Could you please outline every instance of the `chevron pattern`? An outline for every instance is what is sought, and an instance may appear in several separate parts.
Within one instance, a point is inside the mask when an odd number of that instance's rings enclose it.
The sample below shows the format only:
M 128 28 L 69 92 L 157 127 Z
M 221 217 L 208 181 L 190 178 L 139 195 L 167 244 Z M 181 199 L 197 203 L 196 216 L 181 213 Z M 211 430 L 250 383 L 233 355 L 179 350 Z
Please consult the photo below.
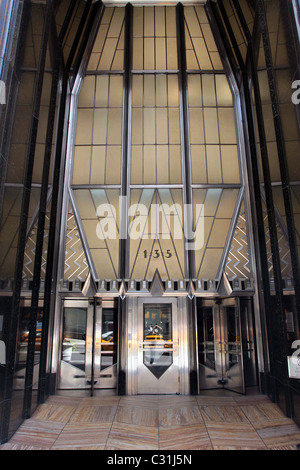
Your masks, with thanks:
M 77 279 L 84 281 L 88 275 L 89 269 L 88 265 L 82 245 L 78 229 L 73 212 L 71 207 L 69 207 L 67 222 L 67 226 L 65 248 L 64 278 L 65 280 L 72 279 L 72 280 Z
M 285 236 L 281 227 L 277 221 L 276 228 L 277 232 L 278 244 L 281 266 L 281 274 L 283 278 L 293 278 L 292 271 L 290 252 L 288 241 Z M 273 268 L 272 255 L 270 235 L 268 221 L 268 216 L 266 207 L 263 204 L 263 209 L 265 229 L 266 242 L 268 262 L 268 268 L 271 279 L 273 276 Z
M 247 233 L 246 215 L 244 207 L 244 203 L 242 203 L 239 215 L 232 239 L 231 245 L 228 256 L 226 261 L 225 268 L 226 273 L 229 279 L 233 279 L 238 277 L 247 278 L 251 278 L 251 272 L 249 260 L 249 251 Z
M 36 244 L 37 228 L 38 222 L 36 221 L 28 237 L 24 254 L 23 275 L 23 279 L 33 279 L 34 262 L 36 249 Z M 45 226 L 43 246 L 42 256 L 41 273 L 41 279 L 45 279 L 46 268 L 47 260 L 47 253 L 48 241 L 49 227 L 50 213 L 48 208 L 46 213 Z

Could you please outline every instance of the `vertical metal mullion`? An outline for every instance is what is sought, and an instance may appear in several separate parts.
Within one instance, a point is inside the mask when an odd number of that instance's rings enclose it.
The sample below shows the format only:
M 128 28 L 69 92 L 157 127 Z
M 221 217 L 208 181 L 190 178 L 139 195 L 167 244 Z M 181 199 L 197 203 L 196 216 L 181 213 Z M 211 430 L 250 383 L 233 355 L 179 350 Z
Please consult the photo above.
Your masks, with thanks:
M 58 130 L 56 138 L 56 148 L 54 157 L 53 176 L 52 201 L 49 226 L 49 234 L 47 256 L 47 262 L 45 279 L 44 302 L 44 308 L 43 313 L 45 318 L 49 321 L 52 301 L 55 297 L 56 289 L 52 285 L 57 273 L 57 266 L 55 263 L 55 253 L 57 241 L 57 235 L 60 231 L 57 227 L 57 221 L 60 203 L 60 197 L 62 193 L 65 169 L 64 168 L 64 147 L 66 140 L 65 136 L 67 127 L 67 112 L 69 101 L 68 97 L 69 87 L 69 78 L 70 68 L 79 42 L 82 29 L 86 21 L 91 5 L 91 0 L 89 0 L 86 5 L 68 59 L 61 78 L 61 90 L 60 105 L 58 113 Z M 57 55 L 59 55 L 60 61 L 57 72 L 60 74 L 63 66 L 63 50 L 61 41 L 58 39 L 58 44 Z M 102 2 L 99 2 L 99 8 L 102 8 Z M 44 365 L 46 368 L 46 357 Z M 44 397 L 41 394 L 41 399 Z M 71 14 L 69 20 L 71 19 Z
M 26 229 L 29 211 L 30 198 L 34 164 L 35 158 L 36 143 L 39 121 L 39 116 L 43 84 L 50 24 L 51 12 L 51 2 L 48 1 L 46 5 L 46 12 L 42 36 L 42 40 L 39 58 L 39 65 L 36 84 L 36 92 L 34 100 L 30 139 L 25 181 L 22 205 L 21 221 L 20 223 L 17 256 L 17 266 L 15 280 L 16 284 L 14 289 L 13 302 L 15 314 L 20 307 L 21 284 L 25 247 L 26 241 Z M 26 366 L 25 379 L 25 389 L 23 405 L 23 414 L 26 418 L 29 410 L 30 413 L 31 399 L 31 392 L 33 375 L 34 357 L 36 328 L 37 308 L 33 311 L 31 311 L 29 325 L 29 334 Z
M 176 21 L 177 37 L 178 63 L 179 75 L 178 73 L 180 114 L 182 130 L 181 133 L 182 137 L 181 148 L 184 153 L 182 161 L 184 178 L 183 200 L 189 209 L 185 211 L 183 217 L 187 216 L 188 220 L 184 221 L 184 228 L 188 224 L 189 229 L 193 227 L 192 192 L 191 161 L 190 155 L 189 134 L 188 94 L 187 85 L 187 68 L 185 38 L 185 24 L 184 7 L 180 2 L 176 7 Z M 196 350 L 195 335 L 196 328 L 195 303 L 193 298 L 187 297 L 186 303 L 188 320 L 189 327 L 188 332 L 189 342 L 191 346 L 189 350 L 190 373 L 189 380 L 190 392 L 193 396 L 199 392 L 198 386 L 197 354 Z M 186 255 L 186 246 L 184 248 L 187 266 L 186 267 L 186 275 L 191 281 L 195 276 L 195 254 L 193 250 L 188 250 Z M 186 233 L 184 239 L 184 244 L 186 245 Z
M 250 63 L 251 75 L 254 93 L 255 97 L 256 113 L 257 120 L 261 154 L 261 160 L 263 172 L 267 211 L 272 255 L 275 290 L 277 299 L 278 307 L 281 314 L 281 327 L 285 333 L 284 303 L 283 298 L 283 286 L 281 274 L 281 268 L 277 234 L 276 219 L 271 182 L 271 176 L 269 164 L 269 160 L 264 124 L 262 105 L 260 95 L 258 78 L 255 66 L 252 41 L 251 35 L 239 4 L 236 0 L 233 0 L 234 6 L 236 10 L 248 44 L 248 59 Z
M 183 160 L 184 186 L 185 188 L 183 200 L 185 199 L 188 208 L 192 207 L 192 183 L 190 163 L 189 130 L 187 84 L 186 59 L 185 39 L 184 8 L 180 2 L 176 7 L 177 39 L 179 75 L 178 74 L 179 82 L 180 112 L 182 131 L 182 137 L 183 141 L 181 145 L 184 156 Z M 187 265 L 186 274 L 189 279 L 193 279 L 195 276 L 195 259 L 193 250 L 188 250 L 187 257 Z M 193 226 L 193 222 L 192 209 L 187 219 L 184 223 L 184 225 L 188 224 L 190 230 Z M 189 209 L 184 213 L 188 216 Z M 185 245 L 186 243 L 186 233 L 185 235 Z
M 291 198 L 290 194 L 288 170 L 286 151 L 284 141 L 285 143 L 283 132 L 276 85 L 276 80 L 274 72 L 271 48 L 268 32 L 267 22 L 264 3 L 259 0 L 258 3 L 258 12 L 260 20 L 260 26 L 262 35 L 267 72 L 271 97 L 273 117 L 278 155 L 282 184 L 282 189 L 286 216 L 287 222 L 286 221 L 290 249 L 291 253 L 291 259 L 294 281 L 294 285 L 298 317 L 299 319 L 300 311 L 300 288 L 299 263 L 296 238 L 295 233 L 295 228 Z
M 133 8 L 131 4 L 127 4 L 125 8 L 125 22 L 124 31 L 125 35 L 124 42 L 124 70 L 123 93 L 123 119 L 122 142 L 122 156 L 121 193 L 120 221 L 119 260 L 119 274 L 122 281 L 126 278 L 127 271 L 129 266 L 129 251 L 128 228 L 128 215 L 130 191 L 129 189 L 130 177 L 131 130 L 132 84 L 132 46 Z M 119 394 L 125 394 L 126 386 L 126 374 L 123 365 L 124 356 L 122 354 L 124 347 L 124 331 L 126 331 L 126 298 L 119 298 L 118 341 L 118 381 L 117 388 Z
M 131 110 L 132 104 L 131 100 L 132 96 L 132 35 L 133 13 L 133 7 L 128 3 L 125 8 L 125 19 L 124 70 L 123 113 L 122 148 L 122 159 L 121 190 L 121 195 L 126 201 L 130 196 L 129 192 L 130 176 L 131 135 Z M 128 207 L 129 201 L 127 200 L 126 205 L 122 205 L 120 228 L 121 237 L 120 238 L 120 258 L 119 267 L 120 279 L 124 279 L 126 277 L 128 265 L 128 257 L 127 252 L 129 251 L 127 230 L 128 226 Z
M 272 311 L 267 255 L 263 214 L 262 207 L 260 183 L 258 159 L 254 123 L 253 119 L 251 98 L 248 85 L 248 76 L 234 36 L 230 25 L 227 20 L 227 15 L 224 20 L 230 38 L 241 67 L 242 78 L 241 87 L 242 85 L 245 108 L 247 131 L 249 138 L 249 147 L 250 161 L 248 167 L 248 173 L 251 178 L 250 192 L 254 202 L 255 208 L 254 219 L 256 222 L 256 234 L 259 247 L 259 255 L 260 262 L 257 270 L 261 273 L 262 292 L 258 292 L 263 299 L 261 303 L 261 310 L 263 307 L 266 318 L 268 324 L 270 324 L 270 315 Z M 227 40 L 227 35 L 224 28 L 216 6 L 214 2 L 210 2 L 209 7 L 221 34 L 228 55 L 232 60 L 230 46 Z M 268 363 L 266 350 L 263 356 L 264 362 L 265 373 L 267 373 L 270 367 L 271 373 L 273 369 L 272 351 L 269 350 L 271 360 L 269 365 Z M 262 329 L 263 343 L 264 347 L 267 348 L 268 342 L 267 338 L 269 337 L 272 343 L 272 333 L 264 328 Z M 223 17 L 224 10 L 221 2 L 217 2 Z

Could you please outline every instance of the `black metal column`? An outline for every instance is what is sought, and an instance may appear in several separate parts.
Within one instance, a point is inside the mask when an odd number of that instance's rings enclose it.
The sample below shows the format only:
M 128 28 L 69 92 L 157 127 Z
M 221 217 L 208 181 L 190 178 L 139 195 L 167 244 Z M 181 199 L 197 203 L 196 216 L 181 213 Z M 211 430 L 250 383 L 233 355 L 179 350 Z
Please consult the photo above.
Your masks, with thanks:
M 122 203 L 120 209 L 120 222 L 119 263 L 119 272 L 120 278 L 123 282 L 126 277 L 126 272 L 128 261 L 129 244 L 128 237 L 128 198 L 130 198 L 129 183 L 130 179 L 129 168 L 129 158 L 131 151 L 131 106 L 132 84 L 132 39 L 133 17 L 133 8 L 131 4 L 127 4 L 125 8 L 125 27 L 124 50 L 124 69 L 123 92 L 123 118 L 122 151 L 122 158 L 121 189 Z M 125 296 L 121 296 L 118 301 L 118 366 L 118 381 L 117 388 L 119 396 L 126 394 L 126 372 L 122 366 L 124 358 L 121 356 L 125 349 L 125 345 L 122 343 L 124 335 L 122 333 L 126 328 L 126 318 L 127 304 Z

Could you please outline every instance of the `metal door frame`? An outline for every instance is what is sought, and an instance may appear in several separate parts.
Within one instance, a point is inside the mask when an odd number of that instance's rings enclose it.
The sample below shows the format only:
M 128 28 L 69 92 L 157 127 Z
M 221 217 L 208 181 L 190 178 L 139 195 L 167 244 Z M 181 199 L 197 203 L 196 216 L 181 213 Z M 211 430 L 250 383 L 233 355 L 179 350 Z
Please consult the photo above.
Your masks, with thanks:
M 176 355 L 176 377 L 178 377 L 178 390 L 170 392 L 160 392 L 161 394 L 168 393 L 172 394 L 176 393 L 186 395 L 190 394 L 189 371 L 188 336 L 187 305 L 185 297 L 150 297 L 127 297 L 127 319 L 126 332 L 124 332 L 124 340 L 127 335 L 127 344 L 126 357 L 123 357 L 123 364 L 127 371 L 126 392 L 129 395 L 136 395 L 139 393 L 138 386 L 138 377 L 139 343 L 138 320 L 140 314 L 141 318 L 144 304 L 172 304 L 172 312 L 176 310 L 177 320 L 177 332 L 175 333 L 177 342 Z
M 101 355 L 104 351 L 101 351 L 102 343 L 102 317 L 103 303 L 98 299 L 69 299 L 62 299 L 61 306 L 61 315 L 62 321 L 61 334 L 58 376 L 58 389 L 87 390 L 91 390 L 92 397 L 95 389 L 112 388 L 116 388 L 117 384 L 117 364 L 113 364 L 112 366 L 105 369 L 101 373 Z M 62 358 L 63 336 L 63 328 L 64 308 L 81 308 L 86 310 L 86 325 L 85 360 L 85 371 L 82 371 L 82 376 L 77 377 L 72 374 L 70 365 L 63 362 Z M 109 304 L 104 307 L 110 308 Z
M 204 389 L 206 390 L 221 389 L 243 394 L 245 393 L 245 386 L 243 352 L 242 338 L 241 315 L 239 301 L 239 297 L 227 297 L 229 298 L 215 299 L 203 299 L 201 307 L 211 307 L 212 309 L 214 334 L 214 345 L 215 367 L 216 373 L 221 372 L 221 378 L 218 380 L 215 378 L 215 385 Z M 225 311 L 226 307 L 235 307 L 235 319 L 239 322 L 236 325 L 236 331 L 240 338 L 239 345 L 240 367 L 241 387 L 234 388 L 226 384 L 226 362 L 230 353 L 228 341 L 225 334 L 225 329 L 227 335 L 228 329 L 226 325 Z M 201 367 L 200 362 L 199 363 L 198 388 L 201 393 L 201 371 L 205 366 Z M 211 380 L 213 384 L 214 380 Z M 214 377 L 209 378 L 213 379 Z

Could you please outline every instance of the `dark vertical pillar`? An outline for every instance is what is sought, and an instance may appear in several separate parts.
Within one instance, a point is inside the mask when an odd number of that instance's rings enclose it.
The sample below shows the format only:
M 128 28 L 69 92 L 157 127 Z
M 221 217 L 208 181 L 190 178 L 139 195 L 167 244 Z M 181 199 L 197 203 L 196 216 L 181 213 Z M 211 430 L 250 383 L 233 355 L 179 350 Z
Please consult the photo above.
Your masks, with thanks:
M 176 7 L 177 41 L 178 66 L 179 72 L 178 77 L 179 85 L 180 107 L 180 115 L 182 130 L 182 150 L 184 154 L 183 162 L 184 188 L 185 193 L 183 199 L 190 209 L 189 213 L 185 212 L 184 215 L 187 219 L 184 223 L 191 229 L 193 219 L 192 200 L 192 185 L 191 166 L 189 136 L 189 121 L 188 100 L 187 77 L 186 47 L 185 42 L 185 28 L 184 9 L 183 4 L 179 3 Z M 197 366 L 197 361 L 196 328 L 195 319 L 196 310 L 194 298 L 192 294 L 186 298 L 187 314 L 189 325 L 189 335 L 190 375 L 190 392 L 193 396 L 198 393 Z M 191 283 L 195 276 L 195 254 L 193 250 L 188 250 L 187 257 L 186 275 Z M 185 233 L 185 243 L 188 241 Z
M 123 93 L 123 123 L 122 146 L 122 163 L 121 188 L 122 204 L 120 208 L 120 214 L 121 220 L 120 224 L 121 230 L 120 229 L 119 256 L 119 267 L 120 279 L 125 280 L 126 276 L 126 266 L 128 262 L 128 254 L 129 250 L 128 241 L 128 203 L 127 198 L 130 198 L 129 187 L 130 176 L 129 173 L 129 160 L 131 141 L 131 114 L 132 70 L 132 39 L 133 17 L 133 5 L 127 4 L 125 10 L 125 27 L 124 50 L 124 70 Z M 119 310 L 118 319 L 118 326 L 119 330 L 118 339 L 118 362 L 119 366 L 118 373 L 118 394 L 123 396 L 126 392 L 126 375 L 125 371 L 122 367 L 122 351 L 124 351 L 124 335 L 121 333 L 125 331 L 126 325 L 126 297 L 119 297 L 118 306 Z

